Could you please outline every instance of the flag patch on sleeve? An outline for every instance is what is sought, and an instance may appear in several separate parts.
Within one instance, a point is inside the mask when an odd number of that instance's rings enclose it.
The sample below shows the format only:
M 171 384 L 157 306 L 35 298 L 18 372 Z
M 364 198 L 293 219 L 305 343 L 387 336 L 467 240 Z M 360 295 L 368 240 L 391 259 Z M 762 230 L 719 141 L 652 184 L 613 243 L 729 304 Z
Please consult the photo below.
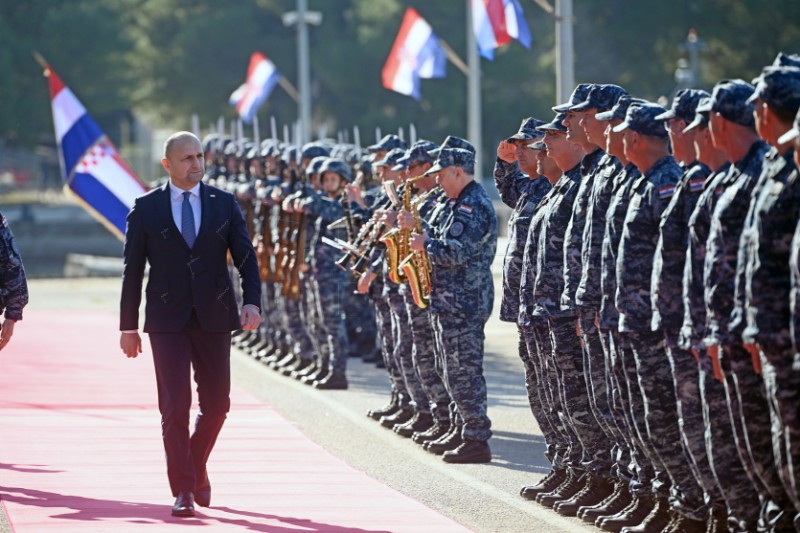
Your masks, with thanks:
M 472 214 L 473 210 L 474 209 L 470 206 L 465 204 L 461 204 L 458 208 L 459 211 L 464 213 L 467 214 Z
M 659 190 L 659 196 L 660 198 L 664 198 L 669 197 L 673 195 L 675 191 L 675 186 L 673 185 L 669 185 L 667 186 L 661 187 Z
M 694 179 L 689 182 L 691 192 L 695 192 L 702 189 L 705 183 L 705 178 L 697 178 L 695 179 Z

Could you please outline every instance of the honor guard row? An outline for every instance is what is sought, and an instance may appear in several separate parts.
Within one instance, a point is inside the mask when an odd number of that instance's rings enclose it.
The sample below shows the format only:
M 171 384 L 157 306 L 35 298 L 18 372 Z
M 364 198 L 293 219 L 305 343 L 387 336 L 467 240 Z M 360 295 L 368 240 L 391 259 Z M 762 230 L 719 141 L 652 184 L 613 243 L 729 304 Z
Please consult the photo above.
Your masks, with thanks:
M 800 56 L 780 54 L 752 83 L 737 79 L 719 81 L 710 93 L 692 88 L 678 91 L 669 109 L 632 96 L 615 84 L 580 84 L 548 123 L 530 117 L 498 147 L 494 176 L 501 198 L 512 210 L 504 269 L 501 320 L 517 323 L 531 411 L 545 439 L 551 472 L 537 484 L 521 488 L 521 495 L 566 516 L 577 516 L 610 532 L 800 531 L 800 418 L 800 353 L 798 349 L 800 217 Z

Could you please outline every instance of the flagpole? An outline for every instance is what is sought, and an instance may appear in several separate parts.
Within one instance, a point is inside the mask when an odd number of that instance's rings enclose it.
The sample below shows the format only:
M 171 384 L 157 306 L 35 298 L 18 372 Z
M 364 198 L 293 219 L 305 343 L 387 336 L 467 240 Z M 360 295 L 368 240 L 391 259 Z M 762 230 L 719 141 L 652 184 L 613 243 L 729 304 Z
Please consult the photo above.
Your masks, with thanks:
M 470 0 L 465 0 L 467 5 L 466 30 L 467 40 L 467 56 L 469 69 L 467 93 L 468 106 L 467 110 L 468 128 L 468 138 L 476 148 L 474 178 L 480 182 L 482 178 L 482 148 L 481 103 L 480 60 L 473 28 L 472 7 Z
M 556 103 L 567 101 L 575 85 L 573 47 L 573 19 L 572 0 L 555 0 L 555 16 L 556 26 L 555 30 L 556 40 Z
M 300 103 L 300 95 L 296 88 L 294 87 L 288 79 L 281 75 L 278 79 L 278 83 L 281 87 L 296 103 Z
M 438 40 L 440 45 L 443 49 L 449 61 L 461 71 L 465 76 L 469 76 L 469 68 L 465 62 L 460 58 L 450 46 L 447 42 L 440 38 Z

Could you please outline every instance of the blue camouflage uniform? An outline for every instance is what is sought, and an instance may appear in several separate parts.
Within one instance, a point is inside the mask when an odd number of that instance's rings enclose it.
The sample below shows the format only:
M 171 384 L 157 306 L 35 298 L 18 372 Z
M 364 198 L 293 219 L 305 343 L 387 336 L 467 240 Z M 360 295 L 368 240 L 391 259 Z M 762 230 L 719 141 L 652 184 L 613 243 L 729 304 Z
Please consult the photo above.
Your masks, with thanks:
M 10 228 L 6 217 L 0 214 L 0 307 L 5 309 L 4 317 L 9 320 L 20 321 L 23 317 L 23 308 L 27 305 L 29 296 L 24 268 L 16 240 Z
M 619 325 L 623 357 L 632 357 L 636 364 L 639 392 L 643 405 L 633 416 L 646 453 L 657 470 L 652 489 L 659 498 L 670 498 L 672 507 L 693 519 L 701 519 L 705 517 L 694 515 L 695 505 L 701 505 L 704 497 L 689 465 L 689 460 L 683 449 L 679 432 L 677 406 L 671 371 L 664 355 L 665 345 L 663 334 L 655 334 L 651 328 L 652 315 L 651 278 L 661 216 L 674 192 L 682 172 L 672 156 L 664 156 L 647 169 L 632 186 L 629 206 L 626 215 L 617 260 L 617 284 L 616 305 L 620 314 Z M 618 132 L 628 128 L 640 135 L 666 139 L 667 133 L 662 122 L 655 118 L 667 111 L 663 107 L 649 103 L 637 104 L 628 107 L 624 122 L 613 129 Z M 634 402 L 635 391 L 630 394 Z
M 785 296 L 790 290 L 790 246 L 796 221 L 800 215 L 800 178 L 794 162 L 794 149 L 790 146 L 779 149 L 774 147 L 766 154 L 759 180 L 742 233 L 739 260 L 745 264 L 737 264 L 737 294 L 743 293 L 744 305 L 735 307 L 731 328 L 735 332 L 743 330 L 743 342 L 757 345 L 762 365 L 762 375 L 770 408 L 773 455 L 769 455 L 769 442 L 765 438 L 762 423 L 757 434 L 753 429 L 748 431 L 757 474 L 777 507 L 787 510 L 792 507 L 786 496 L 800 509 L 800 496 L 792 465 L 800 461 L 800 428 L 797 424 L 797 406 L 800 401 L 800 379 L 792 367 L 793 353 L 790 331 L 790 302 Z M 800 108 L 800 70 L 796 67 L 775 66 L 765 68 L 749 101 L 765 103 L 769 108 L 795 112 Z M 779 482 L 783 482 L 784 495 Z
M 493 206 L 482 186 L 473 180 L 465 186 L 456 199 L 448 218 L 436 232 L 427 239 L 425 247 L 432 264 L 432 287 L 430 304 L 441 357 L 444 380 L 458 413 L 455 422 L 463 421 L 462 435 L 465 441 L 487 441 L 491 436 L 491 422 L 487 415 L 487 396 L 483 368 L 484 326 L 490 315 L 493 303 L 493 282 L 491 267 L 497 244 L 497 221 Z M 460 166 L 468 174 L 472 174 L 473 154 L 466 150 L 455 148 L 441 151 L 431 173 L 453 165 Z
M 740 236 L 749 207 L 751 195 L 761 171 L 763 159 L 768 147 L 763 141 L 755 141 L 741 161 L 734 162 L 726 176 L 718 183 L 721 191 L 714 210 L 707 242 L 704 269 L 704 296 L 706 308 L 706 323 L 703 342 L 707 346 L 720 345 L 720 356 L 725 379 L 725 392 L 736 444 L 745 476 L 740 475 L 738 465 L 733 469 L 722 469 L 715 463 L 719 452 L 712 449 L 709 453 L 714 460 L 712 465 L 729 508 L 729 518 L 745 529 L 755 527 L 760 513 L 759 507 L 744 503 L 757 499 L 755 465 L 746 438 L 748 427 L 746 420 L 760 415 L 759 410 L 766 408 L 762 381 L 753 371 L 751 358 L 742 345 L 741 337 L 736 338 L 728 329 L 735 304 L 736 268 Z M 746 102 L 755 88 L 741 80 L 723 80 L 716 85 L 709 101 L 698 107 L 698 111 L 717 112 L 724 119 L 736 124 L 750 128 L 754 126 L 753 105 Z

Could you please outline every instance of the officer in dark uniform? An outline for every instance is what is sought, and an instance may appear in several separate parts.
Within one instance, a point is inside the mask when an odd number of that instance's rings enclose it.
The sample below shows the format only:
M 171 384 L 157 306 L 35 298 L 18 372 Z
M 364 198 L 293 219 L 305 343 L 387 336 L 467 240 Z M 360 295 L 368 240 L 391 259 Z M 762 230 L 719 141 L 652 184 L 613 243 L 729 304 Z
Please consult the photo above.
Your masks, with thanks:
M 455 148 L 441 150 L 434 165 L 427 174 L 438 174 L 437 181 L 448 197 L 456 200 L 448 218 L 436 233 L 411 236 L 409 244 L 413 250 L 426 250 L 432 264 L 431 310 L 439 348 L 444 379 L 457 412 L 454 434 L 460 433 L 463 443 L 455 449 L 444 452 L 443 459 L 451 463 L 480 463 L 491 461 L 491 453 L 488 443 L 491 433 L 491 423 L 487 414 L 487 396 L 483 368 L 484 326 L 490 315 L 493 302 L 493 282 L 491 268 L 497 245 L 497 222 L 493 206 L 482 186 L 474 180 L 474 154 L 466 150 Z
M 0 309 L 5 308 L 4 318 L 0 332 L 0 351 L 6 346 L 13 335 L 16 322 L 22 320 L 23 308 L 28 304 L 28 291 L 25 273 L 17 242 L 11 231 L 6 217 L 0 214 Z

